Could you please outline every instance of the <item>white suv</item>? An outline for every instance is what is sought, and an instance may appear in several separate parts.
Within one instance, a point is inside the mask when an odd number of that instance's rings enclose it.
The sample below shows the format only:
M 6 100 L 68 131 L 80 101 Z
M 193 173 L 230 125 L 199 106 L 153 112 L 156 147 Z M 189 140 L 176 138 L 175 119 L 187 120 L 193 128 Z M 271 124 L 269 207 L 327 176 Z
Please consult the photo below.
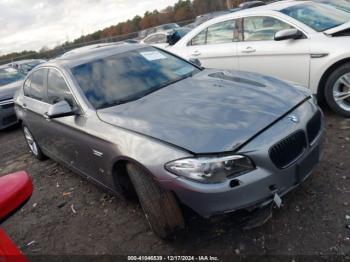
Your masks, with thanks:
M 310 1 L 281 1 L 276 3 L 237 12 L 212 19 L 194 29 L 168 50 L 187 59 L 198 58 L 204 67 L 253 71 L 291 81 L 300 85 L 307 86 L 315 93 L 320 100 L 325 99 L 332 109 L 343 116 L 350 117 L 350 14 L 326 5 L 314 3 Z

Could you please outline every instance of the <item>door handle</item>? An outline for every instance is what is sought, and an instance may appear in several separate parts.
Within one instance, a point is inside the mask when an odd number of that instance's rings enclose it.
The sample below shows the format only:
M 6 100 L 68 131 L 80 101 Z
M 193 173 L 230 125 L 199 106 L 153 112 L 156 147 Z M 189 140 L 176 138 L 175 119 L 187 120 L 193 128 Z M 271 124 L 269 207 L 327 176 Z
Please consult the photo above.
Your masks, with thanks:
M 244 53 L 252 53 L 257 52 L 255 51 L 257 50 L 252 47 L 247 47 L 246 49 L 241 52 Z
M 193 52 L 192 55 L 193 56 L 200 56 L 201 54 L 202 53 L 197 50 Z
M 24 103 L 23 102 L 22 108 L 25 110 L 27 110 L 27 105 Z

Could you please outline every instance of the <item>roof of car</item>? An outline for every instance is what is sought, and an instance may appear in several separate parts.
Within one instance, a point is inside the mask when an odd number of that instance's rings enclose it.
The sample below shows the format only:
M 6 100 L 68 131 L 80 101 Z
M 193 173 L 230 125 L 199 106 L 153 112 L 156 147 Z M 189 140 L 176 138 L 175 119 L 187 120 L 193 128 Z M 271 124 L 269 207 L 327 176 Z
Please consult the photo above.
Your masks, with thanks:
M 278 1 L 274 2 L 264 5 L 250 8 L 246 9 L 243 9 L 227 14 L 211 19 L 210 21 L 222 20 L 222 19 L 234 17 L 238 17 L 242 15 L 249 15 L 257 13 L 260 14 L 266 11 L 279 11 L 286 8 L 297 5 L 308 3 L 314 3 L 311 1 L 306 1 L 286 0 L 281 0 L 283 1 Z
M 302 1 L 288 0 L 284 0 L 282 1 L 278 1 L 270 3 L 266 5 L 259 6 L 247 9 L 243 9 L 243 10 L 239 12 L 250 12 L 256 10 L 272 10 L 279 11 L 283 9 L 291 6 L 298 5 L 304 3 L 311 2 L 313 1 Z
M 94 45 L 88 46 L 70 51 L 61 56 L 49 61 L 48 63 L 42 64 L 42 66 L 57 63 L 69 67 L 73 67 L 85 63 L 104 57 L 134 50 L 144 47 L 148 47 L 147 45 L 137 44 L 133 44 L 121 42 L 119 43 L 115 43 Z

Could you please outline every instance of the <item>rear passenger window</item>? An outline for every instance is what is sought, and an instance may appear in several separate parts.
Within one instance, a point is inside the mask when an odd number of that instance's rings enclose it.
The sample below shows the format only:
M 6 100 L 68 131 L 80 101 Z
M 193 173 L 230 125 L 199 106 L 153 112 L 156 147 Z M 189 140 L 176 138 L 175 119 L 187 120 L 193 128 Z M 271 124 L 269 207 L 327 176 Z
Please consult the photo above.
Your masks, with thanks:
M 215 44 L 228 43 L 233 42 L 234 33 L 235 27 L 235 22 L 234 20 L 230 20 L 228 21 L 222 22 L 208 27 L 207 34 L 207 44 Z
M 44 76 L 46 72 L 47 71 L 42 69 L 34 72 L 31 77 L 30 92 L 30 97 L 37 100 L 43 101 L 45 97 L 44 77 Z
M 48 82 L 47 84 L 48 88 L 47 92 L 48 96 L 48 103 L 53 104 L 54 104 L 63 100 L 65 100 L 74 108 L 75 104 L 73 96 L 65 80 L 59 71 L 58 71 L 54 69 L 50 69 L 48 75 Z
M 216 44 L 231 43 L 235 41 L 239 41 L 238 35 L 238 31 L 236 23 L 236 20 L 227 20 L 229 21 L 220 22 L 210 26 L 201 32 L 191 40 L 190 45 L 207 45 Z
M 194 46 L 199 45 L 205 45 L 206 43 L 206 35 L 207 29 L 205 29 L 191 40 L 190 44 Z

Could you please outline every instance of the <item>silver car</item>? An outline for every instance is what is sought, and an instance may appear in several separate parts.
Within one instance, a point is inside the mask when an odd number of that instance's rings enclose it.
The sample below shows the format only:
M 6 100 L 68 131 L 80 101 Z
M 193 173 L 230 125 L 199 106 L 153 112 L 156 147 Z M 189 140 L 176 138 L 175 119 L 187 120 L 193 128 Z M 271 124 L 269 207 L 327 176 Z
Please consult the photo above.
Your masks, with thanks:
M 22 85 L 23 80 L 25 77 L 25 75 L 15 69 L 10 65 L 4 65 L 0 67 L 0 130 L 4 129 L 17 123 L 17 119 L 15 113 L 14 106 L 13 97 L 15 93 Z
M 296 187 L 306 179 L 320 160 L 324 130 L 323 115 L 310 93 L 302 87 L 296 87 L 274 78 L 253 73 L 204 69 L 171 54 L 149 46 L 129 44 L 120 44 L 89 49 L 40 65 L 29 74 L 15 99 L 17 115 L 23 125 L 24 134 L 33 155 L 39 159 L 50 157 L 116 194 L 126 196 L 136 193 L 152 229 L 160 237 L 167 238 L 185 226 L 180 204 L 189 207 L 204 217 L 238 210 L 263 206 L 274 202 L 279 203 L 282 196 Z
M 27 60 L 22 60 L 16 61 L 11 64 L 12 66 L 13 67 L 21 72 L 26 75 L 27 74 L 34 68 L 38 65 L 42 63 L 46 62 L 46 60 L 40 59 L 29 59 Z

